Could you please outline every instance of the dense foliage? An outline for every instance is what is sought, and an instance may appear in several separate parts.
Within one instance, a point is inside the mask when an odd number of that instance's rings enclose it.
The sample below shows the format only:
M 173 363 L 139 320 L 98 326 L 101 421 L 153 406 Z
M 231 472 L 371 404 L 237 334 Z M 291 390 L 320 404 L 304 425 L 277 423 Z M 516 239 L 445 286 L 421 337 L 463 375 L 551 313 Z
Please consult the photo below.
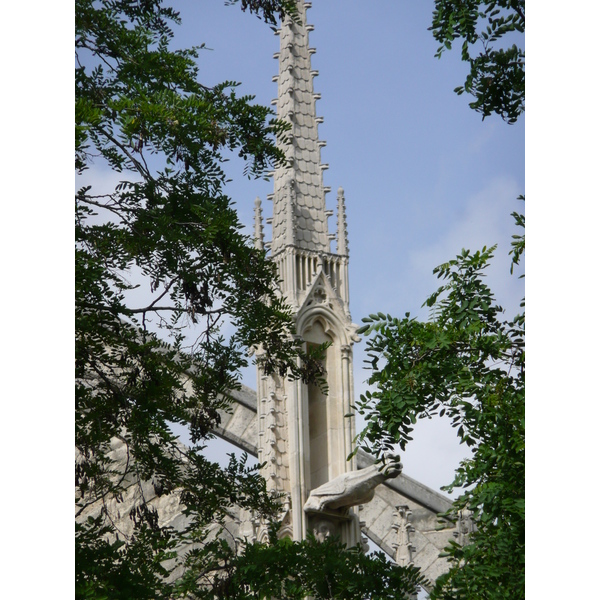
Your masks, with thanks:
M 484 117 L 496 113 L 509 123 L 514 123 L 524 111 L 525 95 L 525 53 L 522 46 L 525 27 L 525 0 L 436 0 L 431 29 L 435 38 L 441 45 L 435 55 L 439 57 L 457 40 L 462 40 L 461 58 L 470 64 L 470 70 L 463 85 L 454 89 L 459 95 L 467 91 L 476 99 L 469 105 Z
M 400 567 L 391 562 L 380 552 L 367 556 L 360 547 L 348 549 L 337 540 L 330 538 L 320 541 L 309 535 L 308 539 L 296 543 L 288 538 L 277 539 L 276 529 L 272 527 L 269 543 L 241 543 L 241 548 L 236 549 L 230 545 L 215 542 L 214 556 L 218 556 L 219 562 L 213 564 L 213 570 L 205 572 L 205 581 L 217 598 L 225 598 L 237 600 L 253 600 L 275 598 L 285 600 L 302 600 L 308 596 L 320 600 L 329 600 L 337 598 L 348 600 L 408 600 L 410 593 L 426 582 L 416 567 Z M 188 587 L 187 592 L 191 598 L 206 598 L 205 591 Z M 197 558 L 191 555 L 189 561 L 193 563 Z M 186 587 L 185 577 L 180 585 Z M 205 564 L 204 557 L 200 555 L 201 560 Z
M 448 414 L 461 442 L 472 448 L 472 455 L 462 462 L 447 490 L 461 488 L 462 492 L 447 517 L 467 516 L 475 525 L 475 531 L 466 538 L 466 546 L 453 541 L 447 550 L 453 562 L 450 572 L 438 579 L 431 598 L 458 599 L 524 598 L 525 426 L 525 393 L 524 312 L 509 321 L 502 320 L 503 310 L 484 281 L 484 275 L 494 248 L 472 253 L 464 249 L 459 256 L 434 270 L 445 283 L 425 302 L 431 309 L 431 319 L 425 323 L 407 315 L 401 319 L 382 314 L 373 314 L 363 320 L 362 333 L 370 334 L 367 349 L 373 372 L 368 382 L 377 389 L 365 393 L 357 403 L 359 412 L 367 418 L 367 427 L 359 437 L 368 450 L 379 455 L 392 450 L 397 444 L 404 450 L 417 419 Z M 513 248 L 513 257 L 516 263 L 524 247 L 524 239 L 518 235 Z
M 78 184 L 75 209 L 76 317 L 76 598 L 263 598 L 279 581 L 278 598 L 325 594 L 314 581 L 325 547 L 272 540 L 282 551 L 263 545 L 234 548 L 215 533 L 240 506 L 267 523 L 279 517 L 277 499 L 269 495 L 258 471 L 233 457 L 225 470 L 205 458 L 202 445 L 220 421 L 219 410 L 228 408 L 226 393 L 238 385 L 239 369 L 248 363 L 248 349 L 262 347 L 263 370 L 315 382 L 323 372 L 319 357 L 302 353 L 288 309 L 277 296 L 275 266 L 242 235 L 240 222 L 225 189 L 223 162 L 231 150 L 245 159 L 248 176 L 260 176 L 285 158 L 275 144 L 287 131 L 268 109 L 253 104 L 251 97 L 237 97 L 235 83 L 227 82 L 209 89 L 197 81 L 198 49 L 170 50 L 171 24 L 179 22 L 177 13 L 159 0 L 76 0 L 76 83 L 75 162 Z M 180 498 L 187 518 L 185 531 L 164 526 L 144 495 L 149 485 L 157 496 L 173 493 Z M 333 544 L 328 561 L 342 561 L 348 573 L 374 572 L 381 559 L 371 559 Z M 241 7 L 271 22 L 296 5 L 290 0 L 241 1 Z M 386 572 L 398 585 L 390 597 L 405 598 L 419 578 L 411 571 L 388 565 Z M 129 516 L 132 532 L 120 531 L 112 516 L 134 487 L 139 501 Z M 188 427 L 194 448 L 181 447 L 171 430 L 173 423 Z M 347 598 L 362 597 L 338 582 L 336 589 Z M 256 566 L 267 562 L 272 576 L 267 581 Z M 286 551 L 297 558 L 285 562 Z

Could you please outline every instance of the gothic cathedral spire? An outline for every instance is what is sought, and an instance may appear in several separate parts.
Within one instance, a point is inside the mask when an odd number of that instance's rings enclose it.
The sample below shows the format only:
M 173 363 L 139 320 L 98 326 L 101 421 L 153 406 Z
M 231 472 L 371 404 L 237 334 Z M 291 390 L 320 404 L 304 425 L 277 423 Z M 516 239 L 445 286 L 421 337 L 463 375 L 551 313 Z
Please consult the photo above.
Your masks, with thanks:
M 278 84 L 277 111 L 278 118 L 290 124 L 289 142 L 284 149 L 290 165 L 276 168 L 274 182 L 273 237 L 271 250 L 274 256 L 289 244 L 308 251 L 329 252 L 329 240 L 327 228 L 327 214 L 325 208 L 325 193 L 322 173 L 327 166 L 321 164 L 320 151 L 322 144 L 318 140 L 318 123 L 323 120 L 316 117 L 316 100 L 320 97 L 313 92 L 313 79 L 317 72 L 311 70 L 311 55 L 315 51 L 309 48 L 308 35 L 313 26 L 306 25 L 306 6 L 299 3 L 298 24 L 287 17 L 279 31 L 280 43 L 280 52 L 275 54 L 279 61 L 279 74 L 275 78 Z
M 273 210 L 271 243 L 263 243 L 261 201 L 255 202 L 255 246 L 269 248 L 280 275 L 280 291 L 294 311 L 297 332 L 308 346 L 329 343 L 324 363 L 328 388 L 327 395 L 318 387 L 258 372 L 258 439 L 259 461 L 265 464 L 263 472 L 270 489 L 287 497 L 281 533 L 302 540 L 310 530 L 319 535 L 336 534 L 351 546 L 360 542 L 360 533 L 356 506 L 325 513 L 313 510 L 307 501 L 314 490 L 327 488 L 330 483 L 356 471 L 355 460 L 348 461 L 355 433 L 354 418 L 347 416 L 352 413 L 353 397 L 352 345 L 356 338 L 356 327 L 350 319 L 348 277 L 348 245 L 344 194 L 341 187 L 338 192 L 338 233 L 330 235 L 327 220 L 334 212 L 326 210 L 325 196 L 329 189 L 323 186 L 323 172 L 328 166 L 321 163 L 321 149 L 325 144 L 318 139 L 318 124 L 323 120 L 316 116 L 315 104 L 319 96 L 313 92 L 313 79 L 318 72 L 311 70 L 311 56 L 315 51 L 309 47 L 308 36 L 313 27 L 306 24 L 306 9 L 310 7 L 310 2 L 298 2 L 298 17 L 294 20 L 287 16 L 278 32 L 281 50 L 273 56 L 279 61 L 279 74 L 273 79 L 278 83 L 277 116 L 290 124 L 289 141 L 283 148 L 289 164 L 276 168 L 274 175 Z M 336 252 L 331 251 L 330 242 L 337 239 Z

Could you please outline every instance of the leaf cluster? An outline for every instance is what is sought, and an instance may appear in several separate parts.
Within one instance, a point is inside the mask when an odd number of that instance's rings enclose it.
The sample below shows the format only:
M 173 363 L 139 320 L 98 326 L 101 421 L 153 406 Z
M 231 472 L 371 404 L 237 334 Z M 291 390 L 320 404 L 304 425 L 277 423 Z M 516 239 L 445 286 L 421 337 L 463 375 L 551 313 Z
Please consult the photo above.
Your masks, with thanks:
M 447 490 L 462 489 L 462 494 L 446 517 L 453 518 L 464 509 L 469 510 L 477 527 L 466 547 L 453 542 L 447 550 L 453 564 L 451 572 L 438 580 L 431 598 L 520 598 L 524 592 L 524 427 L 525 375 L 524 312 L 508 322 L 502 319 L 503 312 L 483 278 L 495 248 L 485 248 L 475 253 L 466 250 L 434 271 L 444 283 L 424 303 L 431 309 L 431 319 L 423 323 L 407 314 L 401 319 L 380 313 L 365 318 L 359 333 L 370 335 L 367 344 L 368 362 L 372 372 L 368 382 L 375 390 L 366 392 L 357 403 L 357 411 L 366 417 L 367 427 L 357 438 L 366 450 L 379 456 L 392 451 L 397 444 L 404 450 L 417 419 L 448 415 L 461 442 L 471 448 L 471 457 L 462 462 Z M 517 236 L 512 252 L 514 264 L 518 264 L 524 245 L 524 236 Z M 517 215 L 517 223 L 524 226 L 524 217 Z
M 239 555 L 222 545 L 220 561 L 227 566 L 208 578 L 204 586 L 188 586 L 187 592 L 191 598 L 228 598 L 238 600 L 254 600 L 276 598 L 283 600 L 301 600 L 309 596 L 318 600 L 341 598 L 348 600 L 408 600 L 426 581 L 415 567 L 400 567 L 392 563 L 380 552 L 368 556 L 358 547 L 347 549 L 338 539 L 327 539 L 321 542 L 309 535 L 308 539 L 296 542 L 287 538 L 277 539 L 276 530 L 272 528 L 269 543 L 245 543 Z
M 132 598 L 149 599 L 166 599 L 170 597 L 170 587 L 166 582 L 167 570 L 162 564 L 174 557 L 175 542 L 168 529 L 159 530 L 146 523 L 142 524 L 127 544 L 122 540 L 110 539 L 111 529 L 101 516 L 76 523 L 76 563 L 75 598 L 99 600 L 104 599 L 127 600 Z
M 461 58 L 470 64 L 470 70 L 463 85 L 456 88 L 455 92 L 460 95 L 466 92 L 476 99 L 468 105 L 481 114 L 483 119 L 494 113 L 499 114 L 507 123 L 514 123 L 525 109 L 525 53 L 521 46 L 506 40 L 519 39 L 515 34 L 522 34 L 525 30 L 525 0 L 436 0 L 431 28 L 435 39 L 441 44 L 436 53 L 438 59 L 445 50 L 450 50 L 455 40 L 462 40 Z
M 226 0 L 225 5 L 234 5 L 240 2 L 242 11 L 248 11 L 261 17 L 265 22 L 275 26 L 279 18 L 280 22 L 287 14 L 292 18 L 297 18 L 298 14 L 298 8 L 296 0 Z

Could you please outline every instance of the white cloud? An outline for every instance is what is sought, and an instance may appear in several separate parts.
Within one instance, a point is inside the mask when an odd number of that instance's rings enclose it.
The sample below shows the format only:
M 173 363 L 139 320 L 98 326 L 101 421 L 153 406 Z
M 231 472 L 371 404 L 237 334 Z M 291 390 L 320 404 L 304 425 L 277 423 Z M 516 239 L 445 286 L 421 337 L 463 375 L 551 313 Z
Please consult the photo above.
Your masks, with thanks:
M 514 179 L 498 178 L 493 180 L 483 189 L 468 199 L 463 209 L 458 212 L 452 222 L 447 224 L 444 235 L 432 243 L 425 249 L 411 252 L 410 259 L 413 268 L 420 270 L 429 268 L 434 264 L 439 264 L 460 251 L 464 247 L 477 249 L 485 245 L 489 246 L 495 243 L 501 243 L 506 246 L 505 240 L 510 237 L 512 228 L 510 213 L 516 205 L 515 200 L 521 191 Z
M 523 295 L 523 280 L 519 280 L 517 275 L 510 276 L 510 258 L 508 254 L 513 234 L 519 233 L 515 227 L 511 212 L 524 210 L 523 203 L 516 198 L 523 192 L 513 178 L 496 178 L 480 191 L 469 198 L 463 207 L 447 225 L 439 238 L 422 248 L 411 251 L 408 259 L 415 278 L 422 277 L 424 273 L 430 273 L 434 267 L 453 258 L 464 248 L 474 251 L 497 244 L 498 247 L 490 267 L 486 270 L 487 282 L 496 295 L 501 304 L 511 312 L 516 311 Z M 435 282 L 435 278 L 432 274 L 428 281 Z
M 454 472 L 462 460 L 472 453 L 466 445 L 461 445 L 456 434 L 456 430 L 451 427 L 450 420 L 445 417 L 437 417 L 430 420 L 426 419 L 417 422 L 411 435 L 414 439 L 406 446 L 406 452 L 402 453 L 401 458 L 404 468 L 403 473 L 440 492 L 440 487 L 451 483 L 454 477 Z M 455 490 L 451 495 L 454 499 L 460 495 L 460 490 Z

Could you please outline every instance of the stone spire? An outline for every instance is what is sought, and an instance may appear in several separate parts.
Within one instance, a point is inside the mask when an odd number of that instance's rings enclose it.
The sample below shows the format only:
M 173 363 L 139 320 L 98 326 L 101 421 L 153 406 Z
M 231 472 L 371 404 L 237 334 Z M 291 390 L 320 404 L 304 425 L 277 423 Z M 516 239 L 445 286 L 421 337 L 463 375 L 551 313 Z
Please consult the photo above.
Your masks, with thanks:
M 321 163 L 320 152 L 325 143 L 318 140 L 318 124 L 323 120 L 316 117 L 315 103 L 319 96 L 313 93 L 312 49 L 308 47 L 308 36 L 313 27 L 306 24 L 306 10 L 311 3 L 298 1 L 296 22 L 287 17 L 278 33 L 280 37 L 279 73 L 273 80 L 278 82 L 277 113 L 279 118 L 290 123 L 289 143 L 282 146 L 288 162 L 274 171 L 274 192 L 266 197 L 273 200 L 273 217 L 265 221 L 272 224 L 272 241 L 263 245 L 269 249 L 279 275 L 279 291 L 292 311 L 296 332 L 308 349 L 327 344 L 323 360 L 328 393 L 318 386 L 265 373 L 261 368 L 261 350 L 257 351 L 258 377 L 257 387 L 258 451 L 268 489 L 289 499 L 280 534 L 303 540 L 311 531 L 317 535 L 336 534 L 351 547 L 360 542 L 360 528 L 357 514 L 351 504 L 325 511 L 307 502 L 313 490 L 327 490 L 330 482 L 345 481 L 356 468 L 356 459 L 346 460 L 354 448 L 355 420 L 347 417 L 353 413 L 353 351 L 357 326 L 352 323 L 349 310 L 348 248 L 343 190 L 338 198 L 337 254 L 331 253 L 330 242 L 337 235 L 329 234 L 327 220 L 334 212 L 326 209 L 325 196 L 329 189 L 323 185 L 323 172 L 328 166 Z M 257 204 L 255 222 L 256 244 L 263 243 L 259 206 Z
M 346 215 L 344 192 L 343 188 L 339 187 L 337 194 L 338 205 L 337 208 L 337 255 L 348 256 L 349 252 Z
M 255 200 L 254 217 L 254 244 L 256 248 L 261 250 L 264 249 L 264 238 L 263 227 L 262 214 L 261 201 L 258 195 Z
M 292 245 L 300 249 L 319 252 L 330 252 L 325 203 L 325 191 L 322 173 L 328 166 L 321 163 L 320 150 L 324 143 L 318 141 L 318 125 L 323 119 L 316 117 L 315 103 L 320 96 L 313 91 L 313 78 L 319 73 L 311 70 L 311 56 L 316 50 L 309 48 L 308 34 L 314 28 L 306 23 L 306 8 L 311 7 L 309 2 L 298 2 L 298 24 L 287 16 L 278 32 L 280 39 L 280 52 L 273 56 L 279 59 L 279 75 L 273 79 L 278 82 L 277 113 L 279 118 L 291 124 L 290 143 L 284 148 L 290 165 L 276 168 L 274 181 L 273 232 L 271 250 L 274 257 L 286 246 Z M 293 230 L 288 230 L 293 222 Z

